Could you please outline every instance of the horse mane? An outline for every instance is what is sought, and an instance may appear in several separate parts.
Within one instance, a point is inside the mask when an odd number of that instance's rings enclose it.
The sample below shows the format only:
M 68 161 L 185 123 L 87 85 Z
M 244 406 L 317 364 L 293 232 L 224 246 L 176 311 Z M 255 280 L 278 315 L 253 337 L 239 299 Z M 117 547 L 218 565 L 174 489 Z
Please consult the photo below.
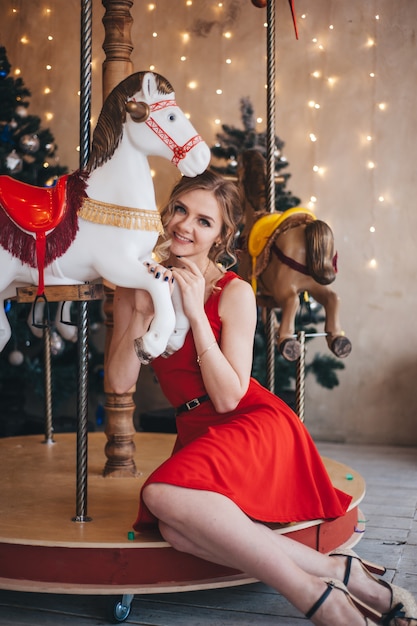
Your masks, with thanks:
M 334 254 L 334 237 L 331 228 L 323 221 L 317 219 L 308 223 L 305 228 L 306 258 L 306 266 L 309 273 L 318 284 L 327 285 L 333 282 L 336 277 L 336 273 L 333 262 Z
M 113 155 L 121 140 L 123 133 L 123 125 L 126 120 L 126 110 L 125 106 L 128 99 L 142 89 L 143 79 L 147 72 L 141 71 L 133 74 L 122 81 L 113 89 L 104 102 L 93 136 L 91 151 L 86 168 L 87 172 L 90 173 L 110 159 Z M 164 95 L 173 93 L 173 88 L 169 81 L 159 74 L 154 73 L 157 82 L 158 92 Z

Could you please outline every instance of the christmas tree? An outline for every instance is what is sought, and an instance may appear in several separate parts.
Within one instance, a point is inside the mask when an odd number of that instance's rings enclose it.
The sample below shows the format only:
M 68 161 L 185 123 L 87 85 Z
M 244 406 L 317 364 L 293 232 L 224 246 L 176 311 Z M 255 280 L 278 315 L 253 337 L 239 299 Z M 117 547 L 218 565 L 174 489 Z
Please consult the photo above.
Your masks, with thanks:
M 11 339 L 0 354 L 0 436 L 8 436 L 44 432 L 44 407 L 45 385 L 43 343 L 42 332 L 32 327 L 31 304 L 20 304 L 8 299 L 5 306 L 12 333 Z M 0 46 L 0 175 L 6 175 L 35 186 L 53 186 L 58 177 L 68 172 L 67 168 L 56 164 L 56 147 L 51 130 L 40 128 L 40 117 L 28 114 L 30 92 L 20 77 L 15 79 L 9 75 L 11 68 L 5 48 Z M 76 330 L 63 336 L 53 321 L 50 325 L 51 369 L 51 386 L 54 430 L 76 430 L 77 359 Z M 100 302 L 90 303 L 89 380 L 90 403 L 98 424 L 104 420 L 103 364 L 104 343 L 102 339 L 104 323 Z M 49 308 L 50 318 L 55 319 L 57 305 L 51 303 Z
M 249 97 L 243 97 L 240 101 L 240 110 L 243 129 L 224 124 L 222 126 L 222 132 L 216 135 L 217 142 L 211 148 L 212 155 L 219 161 L 218 165 L 213 165 L 213 169 L 223 174 L 237 179 L 238 155 L 247 150 L 254 149 L 259 151 L 266 159 L 267 153 L 267 136 L 266 131 L 259 133 L 255 132 L 256 124 L 254 110 Z M 291 174 L 282 172 L 289 164 L 282 152 L 285 144 L 279 137 L 275 135 L 275 210 L 281 212 L 299 205 L 301 200 L 285 189 Z
M 53 186 L 59 176 L 67 172 L 67 168 L 61 166 L 56 163 L 56 153 L 57 147 L 54 142 L 54 138 L 49 129 L 42 129 L 40 125 L 41 119 L 37 116 L 28 114 L 30 92 L 25 86 L 21 77 L 15 78 L 10 76 L 11 65 L 8 60 L 5 48 L 0 46 L 0 174 L 9 176 L 30 184 L 40 186 Z

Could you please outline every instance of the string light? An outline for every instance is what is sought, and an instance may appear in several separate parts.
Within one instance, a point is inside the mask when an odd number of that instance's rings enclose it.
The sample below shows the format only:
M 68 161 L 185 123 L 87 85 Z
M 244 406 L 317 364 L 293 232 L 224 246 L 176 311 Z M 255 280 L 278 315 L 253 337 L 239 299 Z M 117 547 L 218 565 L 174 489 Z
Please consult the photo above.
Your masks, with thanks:
M 367 162 L 367 167 L 370 173 L 371 181 L 372 204 L 370 209 L 372 224 L 369 228 L 370 235 L 374 235 L 377 231 L 376 221 L 377 223 L 376 198 L 380 204 L 382 196 L 376 192 L 377 181 L 376 176 L 376 162 L 375 157 L 377 153 L 377 147 L 374 140 L 376 119 L 375 115 L 377 111 L 382 112 L 386 109 L 386 103 L 380 101 L 371 111 L 372 118 L 370 123 L 371 131 L 366 137 L 366 141 L 369 147 L 370 157 Z M 380 16 L 375 16 L 375 21 L 372 25 L 373 31 L 368 37 L 365 46 L 368 48 L 370 56 L 370 66 L 369 77 L 372 81 L 370 87 L 372 99 L 375 104 L 376 100 L 377 86 L 376 80 L 377 74 L 376 70 L 377 66 L 377 33 L 376 26 Z M 369 246 L 372 256 L 367 266 L 373 270 L 378 269 L 378 263 L 374 253 L 375 247 L 377 244 L 377 240 L 373 236 Z
M 330 53 L 332 41 L 330 33 L 335 33 L 337 29 L 336 21 L 329 20 L 327 33 L 312 33 L 310 38 L 311 46 L 310 63 L 314 66 L 309 70 L 310 82 L 310 96 L 307 100 L 307 105 L 310 111 L 310 121 L 311 129 L 307 136 L 310 146 L 311 169 L 312 173 L 311 186 L 314 192 L 309 195 L 308 207 L 314 212 L 318 205 L 318 195 L 320 180 L 326 173 L 328 169 L 318 154 L 319 138 L 319 131 L 321 127 L 320 109 L 327 104 L 327 94 L 325 88 L 334 90 L 343 85 L 343 76 L 327 73 L 328 56 L 326 50 Z M 377 244 L 377 223 L 380 213 L 376 211 L 376 206 L 380 209 L 386 202 L 386 194 L 377 191 L 377 157 L 379 153 L 376 140 L 375 123 L 379 121 L 378 114 L 388 111 L 388 101 L 377 101 L 377 51 L 378 33 L 377 26 L 380 19 L 380 14 L 374 15 L 375 19 L 370 18 L 369 25 L 369 32 L 365 38 L 364 48 L 369 51 L 367 73 L 370 82 L 369 86 L 370 94 L 374 105 L 369 122 L 369 131 L 359 135 L 361 144 L 364 151 L 364 164 L 370 178 L 372 201 L 369 210 L 371 225 L 367 225 L 368 232 L 372 239 L 369 245 L 370 256 L 366 266 L 375 271 L 378 267 L 377 256 L 374 249 Z M 308 14 L 304 13 L 300 18 L 306 22 L 306 29 L 309 25 Z
M 308 152 L 311 187 L 306 194 L 310 205 L 316 207 L 319 203 L 322 178 L 326 179 L 331 174 L 332 164 L 326 163 L 326 150 L 320 132 L 327 119 L 328 98 L 331 88 L 335 96 L 343 87 L 344 75 L 338 76 L 331 61 L 334 56 L 333 46 L 341 32 L 339 19 L 331 5 L 325 24 L 322 19 L 314 20 L 314 29 L 321 20 L 320 31 L 308 33 L 310 15 L 306 12 L 298 17 L 306 34 L 304 40 L 307 47 L 309 63 L 306 76 L 310 89 L 309 98 L 305 98 L 309 109 L 306 113 L 309 125 L 304 134 Z M 377 180 L 379 152 L 377 142 L 378 134 L 375 130 L 375 122 L 380 114 L 388 110 L 389 102 L 376 100 L 378 78 L 377 63 L 378 26 L 381 18 L 372 8 L 368 19 L 369 33 L 363 38 L 361 46 L 368 62 L 364 78 L 370 77 L 369 89 L 372 94 L 374 111 L 370 114 L 373 118 L 364 123 L 370 126 L 358 133 L 362 167 L 370 178 L 373 191 L 373 203 L 380 212 L 390 196 L 386 189 L 378 189 Z M 213 97 L 217 96 L 214 113 L 209 122 L 216 131 L 221 124 L 223 102 L 228 103 L 229 96 L 227 78 L 231 71 L 241 71 L 242 67 L 237 53 L 235 58 L 231 43 L 235 33 L 233 19 L 226 20 L 227 4 L 217 0 L 208 0 L 203 9 L 211 12 L 211 21 L 207 20 L 210 29 L 209 34 L 218 38 L 211 50 L 220 58 L 215 74 L 218 79 L 217 88 L 213 90 Z M 195 25 L 201 22 L 201 7 L 191 0 L 184 0 L 177 4 L 183 12 L 183 30 L 177 32 L 177 50 L 174 59 L 181 61 L 184 73 L 197 66 L 196 44 L 203 43 L 207 33 L 200 33 L 201 39 L 197 40 Z M 164 23 L 158 2 L 143 3 L 142 9 L 147 21 L 144 45 L 150 52 L 149 70 L 156 71 L 162 60 L 159 51 L 163 38 L 161 28 Z M 52 56 L 44 66 L 44 71 L 48 72 L 47 83 L 42 90 L 48 112 L 44 113 L 45 118 L 53 108 L 53 99 L 57 90 L 53 78 L 55 63 Z M 199 75 L 185 77 L 187 105 L 191 111 L 193 94 L 187 92 L 196 92 L 206 87 Z M 48 31 L 42 35 L 51 43 L 51 54 L 54 47 L 54 34 L 51 22 L 54 18 L 55 10 L 47 6 L 41 10 L 47 20 Z M 31 43 L 27 35 L 22 32 L 20 40 L 22 46 Z M 379 212 L 374 212 L 371 221 L 376 232 Z M 10 11 L 16 15 L 20 12 L 17 5 Z M 263 118 L 256 117 L 256 124 L 264 124 Z M 16 67 L 13 74 L 18 75 L 21 71 Z M 262 19 L 263 27 L 268 26 Z M 100 64 L 100 59 L 93 63 Z

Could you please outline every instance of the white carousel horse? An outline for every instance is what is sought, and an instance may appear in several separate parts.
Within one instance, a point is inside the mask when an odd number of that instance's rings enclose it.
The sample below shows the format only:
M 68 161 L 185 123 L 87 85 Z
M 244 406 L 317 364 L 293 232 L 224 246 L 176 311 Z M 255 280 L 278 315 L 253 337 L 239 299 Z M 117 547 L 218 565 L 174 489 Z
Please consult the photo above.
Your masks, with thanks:
M 151 326 L 142 339 L 142 347 L 138 355 L 144 363 L 163 353 L 169 354 L 181 347 L 189 325 L 182 311 L 180 295 L 174 290 L 171 298 L 169 285 L 156 279 L 146 269 L 144 262 L 151 259 L 151 254 L 161 230 L 160 217 L 156 205 L 153 183 L 147 157 L 151 155 L 160 156 L 172 161 L 183 175 L 192 177 L 204 171 L 210 162 L 210 150 L 176 103 L 172 85 L 160 75 L 150 72 L 137 72 L 120 83 L 106 99 L 94 132 L 90 157 L 86 170 L 61 177 L 53 188 L 40 188 L 24 184 L 6 176 L 0 176 L 0 352 L 12 334 L 4 310 L 3 301 L 16 295 L 16 288 L 29 284 L 38 284 L 38 297 L 44 298 L 44 285 L 80 284 L 101 278 L 119 286 L 145 289 L 152 297 L 155 313 Z
M 248 150 L 240 155 L 239 181 L 245 213 L 245 224 L 241 237 L 241 249 L 239 257 L 239 274 L 252 283 L 255 293 L 272 299 L 276 307 L 281 309 L 281 320 L 277 330 L 278 349 L 285 359 L 293 362 L 299 358 L 301 351 L 300 343 L 294 338 L 296 313 L 300 305 L 299 295 L 306 291 L 324 308 L 326 317 L 325 322 L 326 341 L 330 350 L 340 358 L 346 358 L 350 353 L 353 346 L 342 330 L 339 317 L 339 296 L 328 286 L 335 280 L 337 269 L 333 232 L 327 224 L 319 219 L 308 209 L 296 207 L 283 212 L 266 213 L 265 187 L 266 181 L 265 160 L 258 150 Z

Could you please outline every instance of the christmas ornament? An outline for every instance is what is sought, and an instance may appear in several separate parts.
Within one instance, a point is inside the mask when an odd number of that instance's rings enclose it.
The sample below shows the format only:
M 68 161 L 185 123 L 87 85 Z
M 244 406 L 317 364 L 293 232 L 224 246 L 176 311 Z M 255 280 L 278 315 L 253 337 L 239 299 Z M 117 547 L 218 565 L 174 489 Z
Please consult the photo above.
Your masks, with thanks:
M 23 161 L 20 155 L 19 155 L 14 148 L 10 154 L 6 156 L 6 165 L 12 174 L 16 174 L 22 171 L 23 165 Z
M 64 341 L 57 331 L 53 330 L 51 333 L 50 343 L 51 349 L 51 354 L 54 356 L 59 356 L 63 351 L 65 347 Z
M 16 114 L 20 117 L 27 117 L 28 114 L 26 106 L 20 105 L 15 109 Z
M 12 138 L 11 125 L 6 123 L 5 123 L 1 131 L 0 136 L 0 143 L 10 143 Z
M 21 137 L 19 144 L 23 151 L 29 154 L 34 154 L 39 150 L 40 144 L 39 137 L 35 134 L 26 134 Z
M 14 366 L 19 366 L 23 363 L 24 359 L 24 356 L 22 352 L 18 350 L 14 350 L 12 351 L 11 351 L 8 357 L 9 363 Z
M 57 178 L 57 176 L 53 176 L 45 181 L 44 185 L 46 186 L 44 187 L 52 187 L 56 184 Z

